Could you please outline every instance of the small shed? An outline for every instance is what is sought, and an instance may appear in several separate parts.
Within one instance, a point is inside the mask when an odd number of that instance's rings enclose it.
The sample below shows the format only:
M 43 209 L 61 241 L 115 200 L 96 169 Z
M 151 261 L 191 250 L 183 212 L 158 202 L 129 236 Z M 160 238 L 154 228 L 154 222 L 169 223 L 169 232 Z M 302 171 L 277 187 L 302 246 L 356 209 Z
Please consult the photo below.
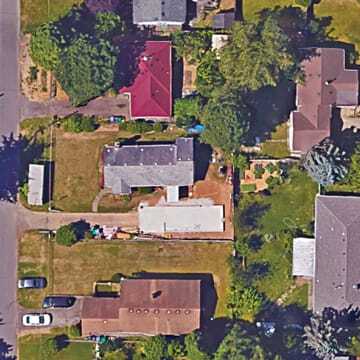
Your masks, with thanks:
M 212 37 L 212 49 L 216 51 L 218 51 L 222 48 L 228 43 L 229 39 L 229 35 L 225 34 L 213 34 Z
M 213 22 L 212 27 L 215 29 L 226 29 L 230 28 L 235 20 L 235 12 L 222 12 L 224 13 L 219 13 L 214 16 L 213 18 Z
M 29 180 L 28 184 L 29 188 L 27 199 L 28 205 L 35 205 L 39 206 L 43 205 L 44 193 L 45 170 L 45 165 L 35 164 L 29 164 Z
M 295 238 L 293 241 L 293 263 L 292 274 L 293 276 L 314 277 L 315 250 L 315 238 Z

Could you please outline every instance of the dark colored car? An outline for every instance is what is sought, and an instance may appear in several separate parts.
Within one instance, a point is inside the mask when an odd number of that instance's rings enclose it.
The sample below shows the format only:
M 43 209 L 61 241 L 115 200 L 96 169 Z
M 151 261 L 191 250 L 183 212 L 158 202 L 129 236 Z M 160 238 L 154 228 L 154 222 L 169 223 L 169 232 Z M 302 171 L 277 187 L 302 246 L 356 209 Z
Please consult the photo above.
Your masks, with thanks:
M 23 289 L 38 289 L 45 288 L 47 284 L 47 282 L 45 278 L 41 277 L 25 277 L 18 280 L 18 288 Z
M 76 298 L 75 297 L 67 296 L 47 296 L 43 301 L 42 307 L 45 308 L 67 308 L 73 306 L 76 300 Z

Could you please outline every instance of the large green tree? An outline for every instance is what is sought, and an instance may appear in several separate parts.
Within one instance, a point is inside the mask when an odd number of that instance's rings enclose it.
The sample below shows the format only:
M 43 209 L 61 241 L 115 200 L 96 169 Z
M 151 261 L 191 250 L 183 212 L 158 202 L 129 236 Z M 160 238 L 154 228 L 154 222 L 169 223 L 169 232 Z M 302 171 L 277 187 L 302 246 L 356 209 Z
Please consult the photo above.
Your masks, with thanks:
M 166 339 L 162 336 L 155 336 L 146 340 L 143 347 L 143 354 L 146 360 L 161 360 L 167 357 L 167 344 Z
M 188 62 L 193 63 L 199 63 L 204 55 L 211 47 L 211 40 L 212 32 L 208 30 L 198 30 L 196 31 L 186 32 L 182 31 L 178 31 L 172 34 L 173 45 L 175 48 L 178 58 L 184 57 Z
M 217 57 L 216 53 L 212 51 L 208 51 L 203 57 L 200 62 L 197 68 L 196 81 L 196 89 L 202 96 L 207 97 L 220 93 L 225 81 L 219 67 L 219 60 Z
M 202 122 L 205 126 L 205 130 L 201 136 L 203 141 L 222 150 L 228 155 L 239 150 L 241 144 L 245 141 L 249 128 L 251 114 L 250 110 L 240 97 L 225 94 L 224 95 L 210 100 L 203 111 Z
M 175 101 L 174 108 L 174 114 L 176 119 L 176 123 L 178 127 L 187 127 L 192 125 L 199 120 L 201 112 L 201 107 L 200 98 L 192 96 L 190 97 L 180 98 Z
M 76 106 L 82 105 L 86 103 L 91 99 L 100 95 L 112 86 L 114 75 L 114 69 L 116 61 L 117 49 L 111 45 L 108 41 L 102 39 L 96 40 L 86 35 L 80 35 L 63 53 L 59 64 L 56 71 L 56 76 L 65 92 L 69 95 L 71 103 Z
M 268 359 L 273 357 L 267 357 L 263 349 L 261 348 L 259 339 L 255 336 L 250 336 L 237 324 L 235 324 L 229 333 L 224 338 L 215 354 L 214 360 L 257 360 Z
M 237 319 L 242 319 L 248 321 L 254 321 L 255 316 L 260 312 L 263 307 L 264 303 L 264 299 L 262 295 L 253 287 L 243 287 L 243 284 L 239 283 L 235 283 L 231 288 L 229 293 L 228 304 L 228 308 L 230 309 L 231 317 Z
M 50 22 L 51 23 L 46 23 L 38 27 L 34 32 L 31 37 L 30 46 L 30 53 L 31 57 L 35 63 L 41 66 L 47 70 L 51 70 L 51 71 L 56 69 L 60 61 L 61 47 L 60 49 L 61 41 L 61 37 L 57 28 L 56 25 Z
M 113 34 L 116 30 L 117 30 L 122 33 L 125 29 L 125 25 L 123 21 L 121 20 L 120 16 L 115 13 L 106 11 L 107 12 L 98 12 L 96 15 L 95 31 L 98 36 L 109 35 Z
M 210 359 L 209 355 L 201 350 L 199 346 L 199 336 L 197 333 L 193 332 L 193 333 L 186 335 L 184 340 L 185 346 L 185 350 L 186 356 L 188 360 L 208 360 Z
M 233 27 L 231 41 L 221 50 L 220 69 L 228 83 L 235 87 L 239 87 L 254 91 L 266 86 L 276 86 L 282 76 L 292 78 L 297 68 L 296 56 L 291 52 L 289 44 L 289 39 L 279 26 L 275 18 L 270 17 L 262 22 L 256 23 L 236 23 Z
M 350 162 L 349 170 L 346 179 L 346 181 L 350 186 L 353 191 L 360 192 L 360 144 L 358 144 L 355 149 L 354 152 L 351 157 Z

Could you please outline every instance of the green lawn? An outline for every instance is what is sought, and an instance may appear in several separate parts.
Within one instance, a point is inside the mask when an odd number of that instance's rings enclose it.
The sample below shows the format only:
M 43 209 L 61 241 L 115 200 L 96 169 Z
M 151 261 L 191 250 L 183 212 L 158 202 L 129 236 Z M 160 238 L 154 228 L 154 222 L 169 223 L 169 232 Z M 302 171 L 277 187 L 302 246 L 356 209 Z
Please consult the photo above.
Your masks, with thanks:
M 49 259 L 51 262 L 51 243 L 50 246 L 46 237 L 42 236 L 35 232 L 26 232 L 20 240 L 18 246 L 18 277 L 29 276 L 41 276 L 47 278 L 48 284 L 45 289 L 18 289 L 18 303 L 24 307 L 29 308 L 37 308 L 41 307 L 43 298 L 51 291 L 52 285 L 49 269 Z
M 308 284 L 305 284 L 301 286 L 296 288 L 289 296 L 285 301 L 285 305 L 289 305 L 294 304 L 299 306 L 303 308 L 303 309 L 307 309 L 308 305 L 308 292 L 309 288 Z
M 65 15 L 74 4 L 79 4 L 83 2 L 83 0 L 21 0 L 21 28 L 23 32 L 30 32 L 34 30 L 39 25 L 50 20 L 52 21 L 56 20 Z
M 338 40 L 355 44 L 357 51 L 360 52 L 360 28 L 359 23 L 360 3 L 356 0 L 321 0 L 320 4 L 315 6 L 315 15 L 322 17 L 330 16 L 333 19 L 328 29 L 333 29 L 330 35 Z M 295 5 L 295 0 L 244 0 L 244 17 L 249 20 L 255 18 L 261 9 L 269 8 L 273 8 L 276 6 L 284 6 Z
M 288 145 L 288 123 L 284 122 L 276 127 L 272 133 L 270 139 L 261 144 L 261 154 L 267 156 L 274 158 L 284 158 L 290 156 L 290 153 Z
M 242 218 L 237 230 L 238 235 L 245 235 L 254 240 L 249 244 L 256 243 L 261 246 L 254 247 L 246 259 L 248 268 L 260 264 L 264 264 L 269 268 L 266 276 L 256 280 L 255 284 L 259 291 L 263 292 L 270 300 L 275 300 L 285 292 L 293 281 L 291 275 L 292 251 L 292 242 L 293 234 L 299 231 L 304 234 L 312 235 L 312 222 L 314 214 L 314 203 L 317 187 L 315 183 L 303 172 L 294 167 L 290 172 L 289 178 L 286 183 L 278 186 L 273 190 L 271 196 L 267 196 L 260 194 L 243 194 L 240 203 L 238 217 Z
M 51 335 L 28 335 L 18 338 L 19 354 L 20 354 L 19 359 L 22 360 L 93 360 L 93 345 L 89 343 L 79 343 L 73 342 L 71 343 L 60 351 L 54 356 L 50 358 L 42 354 L 42 346 L 46 341 L 48 339 L 54 336 L 62 335 L 67 334 L 67 329 L 53 329 Z

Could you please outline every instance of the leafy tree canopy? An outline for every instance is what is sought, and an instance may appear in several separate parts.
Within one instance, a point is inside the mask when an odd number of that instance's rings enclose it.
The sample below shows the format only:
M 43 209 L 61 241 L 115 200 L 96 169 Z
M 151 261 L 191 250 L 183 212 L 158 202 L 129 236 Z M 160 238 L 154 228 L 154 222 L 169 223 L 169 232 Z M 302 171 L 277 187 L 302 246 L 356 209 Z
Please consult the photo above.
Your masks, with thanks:
M 220 69 L 227 82 L 231 84 L 235 87 L 241 87 L 253 91 L 257 90 L 265 86 L 276 86 L 282 75 L 292 78 L 296 68 L 296 59 L 289 49 L 289 39 L 279 26 L 275 18 L 269 17 L 264 22 L 254 23 L 236 23 L 233 27 L 232 37 L 228 45 L 221 50 Z
M 61 226 L 56 232 L 55 240 L 59 245 L 70 246 L 76 243 L 77 239 L 76 233 L 74 228 L 71 223 L 67 225 Z
M 232 318 L 241 319 L 248 321 L 254 321 L 255 316 L 260 312 L 264 304 L 264 299 L 262 295 L 253 287 L 243 287 L 243 284 L 237 283 L 232 286 L 230 290 L 228 302 L 228 306 L 230 310 Z
M 83 105 L 91 99 L 100 95 L 112 86 L 113 82 L 117 51 L 109 42 L 103 39 L 96 41 L 85 35 L 80 35 L 64 52 L 61 57 L 61 61 L 56 71 L 56 76 L 62 87 L 69 96 L 72 104 L 76 106 Z
M 203 57 L 200 62 L 199 66 L 197 67 L 196 82 L 196 89 L 202 96 L 206 97 L 210 97 L 215 94 L 219 94 L 225 81 L 219 67 L 219 60 L 216 55 L 216 53 L 212 51 L 208 51 Z
M 101 35 L 106 35 L 110 34 L 114 32 L 114 30 L 119 29 L 122 33 L 124 30 L 124 23 L 121 19 L 120 16 L 112 12 L 98 12 L 96 15 L 96 21 L 95 28 L 96 34 Z
M 241 144 L 245 141 L 249 127 L 251 113 L 248 107 L 241 99 L 236 96 L 231 96 L 230 94 L 215 98 L 210 100 L 206 106 L 203 113 L 202 121 L 205 126 L 205 130 L 201 136 L 203 141 L 222 150 L 227 154 L 231 154 L 233 152 L 237 152 Z
M 194 332 L 185 336 L 185 348 L 186 356 L 188 360 L 210 360 L 210 359 L 209 355 L 201 350 L 198 343 L 199 341 L 199 336 L 198 334 Z
M 358 144 L 355 149 L 353 154 L 352 155 L 350 160 L 350 164 L 348 173 L 346 177 L 346 181 L 351 187 L 354 191 L 360 189 L 360 144 Z
M 58 28 L 52 23 L 46 23 L 37 28 L 31 37 L 30 48 L 30 54 L 34 62 L 47 70 L 55 70 L 59 63 L 60 59 L 61 50 L 60 46 L 59 33 Z
M 65 119 L 63 123 L 63 127 L 65 132 L 72 132 L 76 133 L 87 132 L 91 132 L 95 131 L 97 127 L 97 123 L 96 120 L 94 116 L 83 116 L 79 114 L 75 114 L 71 116 L 70 116 Z
M 199 63 L 202 58 L 208 49 L 209 50 L 211 47 L 211 40 L 212 32 L 208 30 L 198 30 L 196 31 L 187 32 L 179 31 L 175 32 L 172 37 L 174 48 L 175 46 L 177 57 L 179 58 L 183 57 L 190 63 Z
M 192 125 L 199 120 L 201 112 L 201 106 L 199 97 L 187 97 L 181 98 L 176 100 L 174 106 L 174 114 L 176 118 L 176 125 L 179 127 L 187 127 Z
M 224 338 L 215 354 L 214 360 L 257 360 L 268 359 L 263 349 L 261 348 L 259 340 L 256 336 L 250 336 L 237 324 L 235 324 L 229 333 Z
M 167 357 L 167 345 L 166 340 L 164 337 L 160 336 L 156 336 L 150 338 L 145 341 L 143 348 L 143 354 L 146 360 L 159 360 L 163 359 Z

